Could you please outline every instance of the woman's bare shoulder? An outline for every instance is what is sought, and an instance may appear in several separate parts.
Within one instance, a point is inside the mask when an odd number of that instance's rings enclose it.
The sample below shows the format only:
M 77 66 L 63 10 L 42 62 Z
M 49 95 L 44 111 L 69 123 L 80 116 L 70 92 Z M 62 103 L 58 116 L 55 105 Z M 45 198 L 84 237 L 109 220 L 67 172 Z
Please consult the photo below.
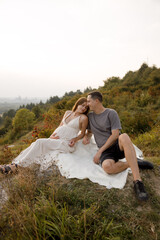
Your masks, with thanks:
M 66 116 L 73 111 L 69 110 L 67 110 L 64 114 L 64 116 Z
M 86 121 L 88 121 L 88 117 L 84 114 L 81 114 L 81 120 Z

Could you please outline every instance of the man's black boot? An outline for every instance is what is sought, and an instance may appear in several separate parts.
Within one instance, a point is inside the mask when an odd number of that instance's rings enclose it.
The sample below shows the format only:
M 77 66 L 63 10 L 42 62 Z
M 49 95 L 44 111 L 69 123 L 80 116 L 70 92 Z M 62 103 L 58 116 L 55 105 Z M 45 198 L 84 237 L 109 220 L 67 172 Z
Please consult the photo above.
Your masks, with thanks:
M 137 158 L 137 162 L 140 169 L 153 169 L 154 167 L 152 163 L 148 161 Z
M 144 201 L 148 200 L 148 196 L 147 192 L 146 192 L 142 181 L 136 180 L 138 181 L 134 181 L 134 188 L 136 195 L 136 196 L 139 200 Z

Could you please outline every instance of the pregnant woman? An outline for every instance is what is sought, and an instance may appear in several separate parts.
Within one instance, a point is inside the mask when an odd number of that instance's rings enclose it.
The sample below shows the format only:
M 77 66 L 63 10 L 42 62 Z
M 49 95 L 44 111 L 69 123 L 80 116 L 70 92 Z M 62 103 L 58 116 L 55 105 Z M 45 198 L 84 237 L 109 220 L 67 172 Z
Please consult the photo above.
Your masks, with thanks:
M 29 166 L 34 163 L 40 164 L 42 170 L 44 170 L 51 166 L 56 159 L 59 153 L 71 153 L 75 151 L 76 147 L 76 142 L 82 138 L 83 138 L 88 124 L 88 119 L 87 114 L 89 109 L 87 105 L 87 99 L 85 97 L 79 98 L 73 107 L 72 111 L 66 111 L 61 122 L 59 126 L 48 139 L 44 138 L 39 139 L 32 143 L 28 148 L 23 151 L 13 160 L 12 164 L 6 165 L 0 165 L 0 169 L 2 173 L 15 172 L 17 165 L 25 167 Z

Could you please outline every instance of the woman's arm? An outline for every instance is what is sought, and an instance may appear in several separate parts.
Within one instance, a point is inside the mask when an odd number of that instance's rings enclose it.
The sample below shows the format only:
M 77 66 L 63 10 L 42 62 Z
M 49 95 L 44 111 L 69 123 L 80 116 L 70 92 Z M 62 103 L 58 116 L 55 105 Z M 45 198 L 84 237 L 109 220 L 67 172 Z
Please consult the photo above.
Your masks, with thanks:
M 86 129 L 88 125 L 88 117 L 86 115 L 82 115 L 80 118 L 80 124 L 79 122 L 80 128 L 81 133 L 76 137 L 70 140 L 69 146 L 72 147 L 74 146 L 76 142 L 84 137 L 86 130 Z
M 85 145 L 90 143 L 90 140 L 92 135 L 92 131 L 89 129 L 87 129 L 87 132 L 84 137 L 82 143 L 83 141 L 84 146 Z

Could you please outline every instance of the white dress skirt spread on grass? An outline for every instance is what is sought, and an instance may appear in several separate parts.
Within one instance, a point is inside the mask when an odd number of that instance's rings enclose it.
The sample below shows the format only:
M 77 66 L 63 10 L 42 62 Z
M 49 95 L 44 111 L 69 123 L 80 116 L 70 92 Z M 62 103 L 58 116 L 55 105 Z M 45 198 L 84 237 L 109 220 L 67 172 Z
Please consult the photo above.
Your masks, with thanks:
M 97 151 L 97 147 L 93 139 L 92 139 L 90 144 L 84 145 L 81 140 L 73 147 L 69 147 L 69 142 L 72 138 L 76 137 L 79 131 L 79 116 L 73 119 L 68 123 L 65 122 L 65 118 L 63 121 L 63 125 L 58 127 L 55 132 L 59 137 L 59 139 L 55 139 L 45 138 L 39 139 L 32 143 L 28 148 L 23 151 L 15 158 L 13 162 L 21 166 L 25 167 L 29 167 L 34 164 L 40 164 L 40 170 L 43 171 L 49 168 L 53 164 L 57 165 L 62 176 L 64 176 L 67 178 L 72 178 L 85 179 L 87 178 L 93 182 L 105 186 L 109 189 L 112 188 L 123 188 L 126 182 L 128 174 L 129 168 L 122 172 L 117 174 L 112 175 L 108 175 L 101 167 L 93 162 L 93 158 Z M 142 152 L 134 145 L 136 151 L 137 157 L 142 158 Z M 125 162 L 125 159 L 120 160 Z

